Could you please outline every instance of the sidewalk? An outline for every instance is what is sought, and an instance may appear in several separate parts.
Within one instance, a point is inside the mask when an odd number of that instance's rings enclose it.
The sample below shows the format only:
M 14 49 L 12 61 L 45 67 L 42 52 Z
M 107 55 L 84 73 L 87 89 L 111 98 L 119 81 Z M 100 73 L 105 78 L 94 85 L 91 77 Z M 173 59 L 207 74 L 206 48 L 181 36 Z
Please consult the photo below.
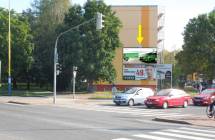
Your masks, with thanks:
M 177 118 L 173 118 L 161 117 L 157 117 L 154 119 L 153 119 L 154 121 L 167 122 L 172 123 L 185 124 L 199 126 L 214 127 L 215 127 L 215 119 L 211 119 L 209 118 L 205 115 L 206 116 L 196 117 L 197 116 L 192 117 L 188 117 L 180 118 L 181 119 Z
M 24 104 L 41 105 L 54 105 L 53 103 L 53 96 L 41 97 L 29 97 L 11 96 L 0 96 L 0 103 L 11 103 Z M 57 95 L 56 98 L 56 103 L 55 105 L 62 105 L 79 104 L 86 104 L 86 105 L 91 102 L 92 103 L 100 102 L 104 102 L 105 104 L 105 100 L 102 100 L 88 99 L 93 95 L 89 94 L 77 94 L 75 95 L 75 99 L 73 99 L 73 95 L 72 94 L 68 94 L 66 95 Z

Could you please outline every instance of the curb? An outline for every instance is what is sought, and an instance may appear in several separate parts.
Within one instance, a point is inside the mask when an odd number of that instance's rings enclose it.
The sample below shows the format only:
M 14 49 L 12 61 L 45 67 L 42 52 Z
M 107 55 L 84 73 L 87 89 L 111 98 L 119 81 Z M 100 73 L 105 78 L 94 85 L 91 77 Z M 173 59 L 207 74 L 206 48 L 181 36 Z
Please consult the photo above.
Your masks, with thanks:
M 30 103 L 27 103 L 15 101 L 8 101 L 7 103 L 17 104 L 26 105 L 30 105 Z
M 185 124 L 189 125 L 193 125 L 193 124 L 186 121 L 179 120 L 175 120 L 166 118 L 155 118 L 151 120 L 155 121 L 164 122 L 172 123 Z

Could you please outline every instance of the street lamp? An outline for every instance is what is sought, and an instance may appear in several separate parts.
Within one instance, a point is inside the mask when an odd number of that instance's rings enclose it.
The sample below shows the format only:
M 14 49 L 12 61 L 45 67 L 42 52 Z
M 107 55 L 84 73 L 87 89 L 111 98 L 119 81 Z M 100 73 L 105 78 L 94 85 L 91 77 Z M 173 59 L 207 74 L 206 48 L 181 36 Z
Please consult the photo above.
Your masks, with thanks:
M 78 29 L 79 27 L 89 23 L 95 20 L 96 18 L 96 29 L 100 29 L 99 30 L 103 28 L 103 22 L 104 22 L 102 18 L 104 16 L 100 13 L 97 13 L 97 16 L 93 18 L 78 25 L 67 30 L 63 32 L 58 35 L 55 42 L 54 53 L 54 79 L 53 94 L 53 102 L 55 105 L 56 101 L 56 84 L 57 80 L 56 79 L 57 73 L 56 66 L 58 61 L 58 57 L 57 48 L 58 41 L 62 35 L 63 35 L 75 29 Z
M 10 25 L 11 21 L 10 23 L 11 16 L 10 11 L 10 0 L 9 1 L 9 16 L 8 29 L 9 33 L 8 31 L 8 95 L 11 96 L 11 30 Z
M 77 69 L 79 69 L 75 66 L 73 66 L 73 99 L 75 99 L 75 81 L 77 73 Z

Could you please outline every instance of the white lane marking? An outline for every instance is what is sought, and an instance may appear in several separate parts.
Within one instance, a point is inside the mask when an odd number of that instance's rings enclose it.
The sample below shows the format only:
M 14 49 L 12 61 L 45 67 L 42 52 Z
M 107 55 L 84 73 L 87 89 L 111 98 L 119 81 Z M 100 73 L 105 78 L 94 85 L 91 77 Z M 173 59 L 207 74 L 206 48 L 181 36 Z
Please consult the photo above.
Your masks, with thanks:
M 215 138 L 215 135 L 202 133 L 198 132 L 194 132 L 179 130 L 166 130 L 164 131 L 173 132 L 187 134 L 189 134 L 198 136 L 211 137 Z
M 165 114 L 165 115 L 169 114 L 173 114 L 176 115 L 181 113 L 175 112 L 177 113 L 172 112 L 174 113 L 168 112 L 162 112 L 159 110 L 146 110 L 142 109 L 126 108 L 120 108 L 116 107 L 118 108 L 110 107 L 104 107 L 98 106 L 100 107 L 96 106 L 90 106 L 90 109 L 89 107 L 89 106 L 86 108 L 83 109 L 89 109 L 102 110 L 107 111 L 105 110 L 118 111 L 123 112 L 121 111 L 128 113 L 132 112 L 136 112 L 140 114 L 149 114 L 153 113 L 160 114 Z
M 211 139 L 200 137 L 191 136 L 179 134 L 172 133 L 162 132 L 151 132 L 151 134 L 156 134 L 166 136 L 170 136 L 175 137 L 188 139 L 199 140 L 213 140 L 215 139 Z
M 155 136 L 143 134 L 140 134 L 136 135 L 132 135 L 135 137 L 143 138 L 155 140 L 175 140 L 177 139 L 167 138 L 162 137 L 158 136 Z
M 115 139 L 111 139 L 114 140 L 131 140 L 133 139 L 123 138 L 119 138 Z
M 181 127 L 183 128 L 178 128 L 180 129 L 187 130 L 191 131 L 189 130 L 193 131 L 202 132 L 209 133 L 213 133 L 214 135 L 215 131 L 214 129 L 214 131 L 206 130 L 199 129 L 189 128 Z
M 118 108 L 107 107 L 101 108 L 101 105 L 100 107 L 96 106 L 89 106 L 91 107 L 87 106 L 87 109 L 85 105 L 81 105 L 74 107 L 76 106 L 70 107 L 73 108 L 77 109 L 78 106 L 79 109 L 88 110 L 101 111 L 105 112 L 109 112 L 124 113 L 135 115 L 139 115 L 148 117 L 153 116 L 155 116 L 156 113 L 156 116 L 169 117 L 178 117 L 191 116 L 191 114 L 185 114 L 166 112 L 158 112 L 158 110 L 154 111 L 156 110 L 148 111 L 150 110 L 143 110 L 139 109 L 141 110 L 134 109 L 136 110 L 132 110 L 132 108 L 120 108 L 116 107 Z

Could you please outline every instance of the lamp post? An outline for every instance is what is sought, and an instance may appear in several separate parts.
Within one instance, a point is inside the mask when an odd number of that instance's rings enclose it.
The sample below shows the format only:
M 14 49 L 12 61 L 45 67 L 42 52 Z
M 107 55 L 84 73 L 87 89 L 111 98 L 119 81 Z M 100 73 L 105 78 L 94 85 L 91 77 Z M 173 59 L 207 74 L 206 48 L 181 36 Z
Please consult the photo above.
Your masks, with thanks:
M 77 67 L 75 66 L 73 66 L 73 99 L 75 99 L 75 83 L 77 72 Z
M 9 16 L 8 29 L 9 33 L 8 31 L 8 95 L 11 96 L 11 34 L 10 21 L 11 17 L 10 10 L 10 0 L 9 1 Z
M 96 17 L 89 19 L 89 20 L 82 23 L 63 32 L 58 35 L 55 42 L 54 53 L 54 79 L 53 94 L 54 98 L 53 96 L 53 102 L 55 105 L 56 101 L 56 86 L 57 82 L 56 78 L 57 74 L 56 66 L 58 59 L 57 47 L 58 41 L 62 35 L 63 35 L 75 29 L 78 29 L 79 27 L 89 23 L 95 20 L 96 18 L 96 29 L 101 30 L 103 28 L 103 24 L 104 20 L 103 19 L 103 15 L 101 13 L 97 13 L 97 17 L 95 18 Z

